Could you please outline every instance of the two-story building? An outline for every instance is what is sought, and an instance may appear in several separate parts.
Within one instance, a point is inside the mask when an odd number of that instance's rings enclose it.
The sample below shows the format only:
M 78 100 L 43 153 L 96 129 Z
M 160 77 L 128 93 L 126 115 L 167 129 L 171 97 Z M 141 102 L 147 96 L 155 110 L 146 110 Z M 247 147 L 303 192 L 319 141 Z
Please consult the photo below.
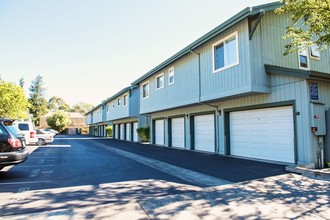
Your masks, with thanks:
M 283 56 L 285 46 L 288 42 L 282 38 L 286 31 L 289 15 L 278 15 L 273 12 L 275 8 L 280 7 L 280 3 L 271 3 L 254 7 L 246 8 L 154 68 L 133 82 L 132 86 L 140 88 L 139 102 L 140 114 L 151 116 L 151 143 L 154 144 L 242 157 L 289 163 L 316 163 L 318 159 L 318 149 L 323 133 L 324 111 L 330 107 L 330 50 L 318 51 L 317 47 L 313 46 L 302 51 Z

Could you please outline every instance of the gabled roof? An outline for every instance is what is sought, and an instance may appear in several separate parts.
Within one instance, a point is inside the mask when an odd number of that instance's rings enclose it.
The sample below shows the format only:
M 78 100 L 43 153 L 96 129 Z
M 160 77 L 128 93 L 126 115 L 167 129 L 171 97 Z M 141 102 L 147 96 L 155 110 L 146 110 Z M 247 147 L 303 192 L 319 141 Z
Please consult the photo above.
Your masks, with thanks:
M 249 17 L 260 13 L 264 11 L 264 12 L 271 11 L 281 6 L 284 3 L 275 2 L 252 7 L 247 7 L 215 28 L 189 45 L 178 52 L 142 76 L 133 82 L 132 81 L 132 85 L 136 85 L 167 66 L 190 52 L 208 41 L 226 30 L 236 24 L 245 19 Z

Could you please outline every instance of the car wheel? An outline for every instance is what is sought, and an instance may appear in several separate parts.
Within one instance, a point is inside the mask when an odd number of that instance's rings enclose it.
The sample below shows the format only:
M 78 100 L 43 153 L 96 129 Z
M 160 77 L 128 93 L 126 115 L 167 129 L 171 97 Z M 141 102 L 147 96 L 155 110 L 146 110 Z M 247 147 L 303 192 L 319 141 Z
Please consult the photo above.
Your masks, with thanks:
M 44 139 L 39 138 L 37 144 L 40 146 L 47 144 L 46 143 Z

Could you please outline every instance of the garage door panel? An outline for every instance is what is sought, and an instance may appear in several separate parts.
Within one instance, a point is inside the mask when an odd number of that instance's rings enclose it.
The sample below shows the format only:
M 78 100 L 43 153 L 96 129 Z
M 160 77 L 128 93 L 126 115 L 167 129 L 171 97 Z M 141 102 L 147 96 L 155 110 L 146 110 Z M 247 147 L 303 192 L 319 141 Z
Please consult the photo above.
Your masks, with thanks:
M 155 123 L 155 144 L 160 145 L 164 145 L 164 120 L 156 120 Z
M 177 147 L 184 148 L 185 143 L 184 138 L 185 138 L 184 131 L 184 118 L 173 118 L 171 121 L 171 131 L 172 145 L 173 147 Z
M 231 154 L 235 155 L 260 159 L 264 159 L 292 163 L 294 162 L 294 140 L 293 117 L 293 111 L 291 106 L 284 107 L 280 107 L 245 111 L 234 112 L 230 113 L 230 138 Z
M 133 122 L 133 141 L 136 142 L 138 141 L 138 136 L 137 132 L 138 124 L 136 121 L 134 124 Z
M 211 152 L 215 152 L 215 129 L 214 116 L 215 115 L 212 114 L 208 115 L 194 116 L 194 131 L 195 149 L 198 150 Z

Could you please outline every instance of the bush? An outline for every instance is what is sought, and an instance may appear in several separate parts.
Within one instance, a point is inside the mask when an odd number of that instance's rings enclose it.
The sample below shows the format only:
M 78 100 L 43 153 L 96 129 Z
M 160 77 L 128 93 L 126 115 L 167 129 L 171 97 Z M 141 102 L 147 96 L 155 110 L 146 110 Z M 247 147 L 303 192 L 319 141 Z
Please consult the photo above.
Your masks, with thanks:
M 112 126 L 107 126 L 105 129 L 108 137 L 112 137 Z
M 138 135 L 141 139 L 141 140 L 145 142 L 146 141 L 150 141 L 150 128 L 148 127 L 144 127 L 142 128 L 138 128 L 137 131 Z

